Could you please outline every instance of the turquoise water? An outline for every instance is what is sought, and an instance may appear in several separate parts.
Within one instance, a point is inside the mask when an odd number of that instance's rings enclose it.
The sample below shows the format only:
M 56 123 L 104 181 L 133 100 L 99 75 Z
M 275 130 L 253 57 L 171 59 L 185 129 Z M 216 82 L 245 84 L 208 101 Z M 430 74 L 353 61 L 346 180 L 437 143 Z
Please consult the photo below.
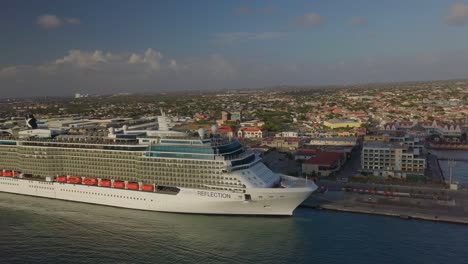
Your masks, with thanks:
M 0 193 L 0 263 L 276 263 L 451 263 L 468 263 L 468 226 L 364 215 L 318 211 L 302 208 L 296 209 L 294 217 L 239 217 L 191 215 L 150 212 L 113 208 Z

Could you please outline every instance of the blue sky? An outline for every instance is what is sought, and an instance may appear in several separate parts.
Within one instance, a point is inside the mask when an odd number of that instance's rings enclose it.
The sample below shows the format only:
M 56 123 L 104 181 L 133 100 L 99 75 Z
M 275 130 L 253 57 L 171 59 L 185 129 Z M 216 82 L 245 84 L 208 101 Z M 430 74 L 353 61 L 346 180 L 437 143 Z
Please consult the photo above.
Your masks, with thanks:
M 71 94 L 77 91 L 95 93 L 124 92 L 142 92 L 178 89 L 248 88 L 282 84 L 303 85 L 337 84 L 362 82 L 457 78 L 468 77 L 468 46 L 468 1 L 412 0 L 375 1 L 371 0 L 287 1 L 155 1 L 17 1 L 7 0 L 0 3 L 0 29 L 2 33 L 0 44 L 0 88 L 3 94 L 13 97 L 27 92 L 41 94 Z

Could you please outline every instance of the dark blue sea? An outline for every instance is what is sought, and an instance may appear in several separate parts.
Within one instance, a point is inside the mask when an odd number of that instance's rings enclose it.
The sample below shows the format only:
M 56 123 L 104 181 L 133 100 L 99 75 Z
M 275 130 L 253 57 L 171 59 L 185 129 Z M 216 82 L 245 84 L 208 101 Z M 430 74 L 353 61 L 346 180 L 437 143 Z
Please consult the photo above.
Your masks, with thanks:
M 0 193 L 0 263 L 211 263 L 393 263 L 442 263 L 455 264 L 468 263 L 468 226 L 365 215 L 319 211 L 303 208 L 296 209 L 294 217 L 237 217 L 175 214 L 139 211 L 68 202 Z

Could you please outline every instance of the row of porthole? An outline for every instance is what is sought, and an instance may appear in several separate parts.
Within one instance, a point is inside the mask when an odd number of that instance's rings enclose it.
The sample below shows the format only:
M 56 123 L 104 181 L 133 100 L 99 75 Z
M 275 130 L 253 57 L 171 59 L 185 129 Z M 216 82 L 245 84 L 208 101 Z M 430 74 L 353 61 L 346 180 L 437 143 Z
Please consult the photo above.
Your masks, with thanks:
M 29 185 L 30 188 L 37 188 L 41 189 L 54 190 L 54 188 L 46 187 L 39 186 Z
M 15 186 L 19 186 L 19 184 L 13 183 L 4 182 L 0 182 L 0 184 L 11 185 Z
M 3 180 L 16 181 L 17 181 L 17 179 L 5 177 L 2 177 Z
M 120 198 L 130 199 L 137 200 L 146 201 L 146 198 L 131 197 L 118 195 L 106 194 L 100 193 L 88 192 L 72 190 L 60 189 L 61 191 L 77 193 L 86 194 L 101 196 L 105 196 L 109 197 Z M 153 202 L 152 198 L 151 201 L 152 202 Z

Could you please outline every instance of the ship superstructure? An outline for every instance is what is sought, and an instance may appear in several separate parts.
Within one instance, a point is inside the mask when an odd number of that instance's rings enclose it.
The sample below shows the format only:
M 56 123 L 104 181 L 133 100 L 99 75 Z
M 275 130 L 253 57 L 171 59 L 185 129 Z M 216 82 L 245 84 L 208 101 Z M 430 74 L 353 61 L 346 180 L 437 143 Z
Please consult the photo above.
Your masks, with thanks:
M 187 213 L 228 214 L 291 215 L 294 209 L 316 189 L 315 184 L 311 181 L 274 173 L 263 164 L 260 157 L 233 138 L 224 138 L 218 135 L 214 126 L 212 134 L 206 136 L 204 130 L 200 130 L 196 137 L 178 133 L 160 132 L 155 136 L 149 133 L 110 129 L 108 137 L 92 138 L 84 136 L 59 136 L 53 139 L 41 139 L 37 138 L 21 139 L 8 138 L 0 139 L 0 191 L 82 202 L 148 210 Z

